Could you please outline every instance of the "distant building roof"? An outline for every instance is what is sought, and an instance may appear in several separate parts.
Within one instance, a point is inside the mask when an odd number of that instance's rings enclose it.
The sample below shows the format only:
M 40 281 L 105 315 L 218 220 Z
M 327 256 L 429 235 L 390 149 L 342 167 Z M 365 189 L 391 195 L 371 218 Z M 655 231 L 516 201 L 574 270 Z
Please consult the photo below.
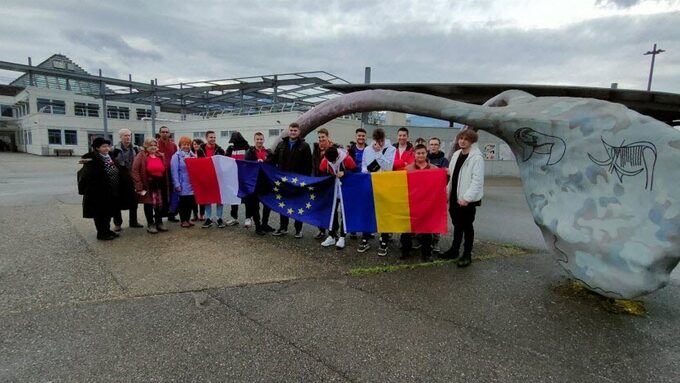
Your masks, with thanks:
M 36 73 L 32 74 L 33 80 L 33 84 L 31 84 L 31 76 L 27 73 L 22 75 L 11 83 L 10 85 L 22 87 L 32 86 L 31 85 L 43 88 L 66 90 L 88 95 L 95 96 L 100 94 L 99 83 L 70 78 L 68 75 L 78 74 L 81 75 L 91 75 L 73 61 L 64 55 L 60 54 L 55 54 L 36 66 L 42 68 L 64 73 L 64 76 L 51 75 Z

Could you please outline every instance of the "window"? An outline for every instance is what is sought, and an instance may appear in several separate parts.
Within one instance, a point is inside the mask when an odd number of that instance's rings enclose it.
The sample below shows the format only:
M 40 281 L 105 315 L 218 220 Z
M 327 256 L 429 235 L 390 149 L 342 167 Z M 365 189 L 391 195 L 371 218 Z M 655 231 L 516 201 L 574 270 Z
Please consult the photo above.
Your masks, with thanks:
M 26 134 L 25 141 L 24 143 L 28 145 L 32 145 L 32 131 L 27 131 Z
M 77 145 L 77 131 L 73 130 L 65 130 L 64 133 L 64 137 L 65 145 Z
M 89 104 L 77 102 L 74 105 L 74 111 L 76 116 L 99 117 L 99 104 Z
M 104 136 L 103 132 L 98 132 L 88 131 L 87 134 L 87 139 L 88 145 L 92 146 L 91 145 L 95 138 L 100 137 L 104 137 Z M 111 133 L 108 133 L 106 137 L 109 141 L 113 142 L 113 138 Z
M 193 135 L 194 138 L 201 138 L 205 137 L 205 132 L 194 132 Z
M 61 130 L 52 129 L 48 129 L 48 140 L 49 144 L 61 145 L 62 143 Z
M 268 136 L 271 137 L 278 137 L 280 134 L 282 130 L 280 129 L 269 129 L 268 132 Z
M 221 131 L 220 134 L 221 138 L 225 138 L 229 139 L 231 135 L 231 131 L 227 131 L 229 130 L 225 131 Z
M 143 146 L 144 140 L 144 134 L 142 133 L 135 133 L 134 136 L 134 144 L 138 146 Z
M 129 108 L 127 107 L 109 106 L 107 106 L 107 117 L 113 119 L 129 119 Z
M 65 114 L 65 102 L 62 100 L 53 100 L 41 98 L 37 99 L 38 112 L 42 113 L 57 114 Z
M 12 117 L 13 115 L 12 105 L 0 105 L 0 116 L 5 117 Z
M 151 110 L 147 109 L 141 109 L 137 108 L 136 111 L 137 116 L 137 120 L 141 120 L 143 118 L 150 118 L 152 117 Z

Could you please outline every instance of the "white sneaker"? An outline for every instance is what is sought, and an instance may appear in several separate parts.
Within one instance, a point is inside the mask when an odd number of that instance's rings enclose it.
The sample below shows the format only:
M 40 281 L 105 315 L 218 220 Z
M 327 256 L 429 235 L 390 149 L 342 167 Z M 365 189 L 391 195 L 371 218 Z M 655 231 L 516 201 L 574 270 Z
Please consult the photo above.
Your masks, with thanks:
M 244 221 L 244 226 L 245 228 L 249 228 L 252 227 L 252 219 L 250 218 L 246 218 L 245 223 Z
M 235 226 L 239 224 L 237 220 L 232 218 L 231 218 L 227 220 L 226 223 L 227 226 Z
M 345 246 L 345 237 L 340 237 L 337 241 L 335 245 L 337 249 L 343 249 Z
M 328 247 L 332 246 L 336 244 L 336 240 L 331 236 L 328 236 L 321 244 L 322 247 Z M 344 244 L 344 241 L 343 242 Z

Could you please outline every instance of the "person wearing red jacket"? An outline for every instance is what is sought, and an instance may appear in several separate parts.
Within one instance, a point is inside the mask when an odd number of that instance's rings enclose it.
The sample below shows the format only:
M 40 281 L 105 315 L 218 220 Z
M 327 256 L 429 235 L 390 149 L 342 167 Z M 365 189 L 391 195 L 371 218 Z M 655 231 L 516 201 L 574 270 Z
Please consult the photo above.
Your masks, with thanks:
M 324 155 L 319 166 L 320 175 L 325 174 L 335 176 L 339 179 L 343 177 L 346 171 L 350 171 L 356 168 L 355 162 L 346 150 L 331 146 L 325 150 Z M 328 236 L 320 245 L 324 247 L 329 247 L 335 245 L 337 249 L 343 249 L 345 245 L 345 236 L 344 227 L 340 225 L 337 208 L 342 202 L 341 199 L 336 206 L 336 210 L 333 216 L 333 224 Z M 340 195 L 340 183 L 336 182 L 337 195 Z M 340 229 L 338 237 L 338 229 Z
M 158 152 L 163 154 L 164 160 L 163 164 L 166 170 L 165 178 L 169 179 L 171 178 L 170 171 L 170 162 L 173 155 L 177 152 L 178 148 L 174 141 L 171 139 L 170 129 L 166 126 L 161 126 L 159 130 L 160 137 L 157 141 L 158 145 Z M 169 194 L 165 196 L 166 200 L 164 201 L 162 215 L 168 218 L 168 222 L 178 222 L 176 210 L 177 207 L 178 197 L 172 188 Z
M 409 132 L 407 128 L 403 127 L 398 129 L 398 142 L 393 145 L 396 149 L 393 166 L 393 170 L 403 170 L 410 164 L 414 163 L 415 159 L 414 151 L 413 146 L 408 140 L 409 136 Z

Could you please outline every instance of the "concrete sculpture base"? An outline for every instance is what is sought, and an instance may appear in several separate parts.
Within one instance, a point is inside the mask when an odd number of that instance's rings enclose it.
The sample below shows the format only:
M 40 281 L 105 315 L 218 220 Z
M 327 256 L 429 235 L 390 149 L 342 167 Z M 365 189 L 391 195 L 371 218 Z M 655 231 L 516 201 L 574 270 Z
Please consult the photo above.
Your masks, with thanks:
M 424 94 L 383 90 L 368 90 L 345 95 L 321 104 L 298 119 L 303 135 L 334 118 L 350 113 L 388 110 L 427 116 L 466 124 L 489 132 L 503 139 L 512 149 L 517 159 L 527 201 L 536 223 L 540 228 L 549 247 L 566 270 L 592 290 L 611 298 L 632 298 L 650 293 L 666 285 L 670 274 L 680 259 L 680 189 L 678 181 L 680 174 L 680 132 L 665 124 L 618 104 L 592 99 L 553 97 L 537 97 L 521 91 L 507 91 L 491 99 L 482 107 Z

